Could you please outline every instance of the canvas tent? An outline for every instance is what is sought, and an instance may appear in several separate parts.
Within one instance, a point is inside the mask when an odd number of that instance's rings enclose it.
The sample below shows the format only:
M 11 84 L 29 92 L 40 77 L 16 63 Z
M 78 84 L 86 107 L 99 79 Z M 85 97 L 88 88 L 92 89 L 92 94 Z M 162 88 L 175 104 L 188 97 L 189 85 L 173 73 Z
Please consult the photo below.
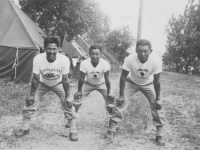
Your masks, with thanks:
M 108 59 L 109 62 L 115 63 L 119 65 L 121 65 L 117 59 L 110 53 L 104 50 L 102 52 L 104 56 Z
M 79 34 L 78 37 L 76 37 L 74 41 L 88 54 L 89 54 L 89 50 L 90 46 Z M 103 55 L 100 57 L 102 58 L 106 60 L 107 60 L 105 56 Z
M 78 78 L 79 77 L 80 69 L 80 63 L 78 58 L 83 58 L 85 59 L 89 57 L 89 55 L 73 40 L 69 42 L 66 41 L 66 36 L 63 40 L 62 45 L 62 50 L 72 58 L 73 62 L 73 65 L 75 60 L 76 63 L 75 68 L 73 72 L 73 76 L 74 78 Z
M 79 34 L 78 37 L 75 38 L 75 42 L 88 54 L 89 54 L 89 50 L 90 46 Z M 109 59 L 111 58 L 106 58 L 106 56 L 102 53 L 101 59 L 102 58 L 110 62 Z
M 73 40 L 74 41 L 68 42 L 66 40 L 66 36 L 63 40 L 62 45 L 62 50 L 66 53 L 72 58 L 76 58 L 81 57 L 88 58 L 88 54 Z
M 89 54 L 89 50 L 90 46 L 79 34 L 77 38 L 75 38 L 75 42 L 88 54 Z
M 0 35 L 0 78 L 2 78 L 7 76 L 11 76 L 12 78 L 16 77 L 15 82 L 22 80 L 28 81 L 31 75 L 32 69 L 32 62 L 34 57 L 39 49 L 39 48 L 43 46 L 43 37 L 46 37 L 46 35 L 29 17 L 10 0 L 0 0 L 0 28 L 1 26 Z
M 120 63 L 113 55 L 108 52 L 104 50 L 103 49 L 102 54 L 111 65 L 111 69 L 114 70 L 121 68 L 121 64 Z

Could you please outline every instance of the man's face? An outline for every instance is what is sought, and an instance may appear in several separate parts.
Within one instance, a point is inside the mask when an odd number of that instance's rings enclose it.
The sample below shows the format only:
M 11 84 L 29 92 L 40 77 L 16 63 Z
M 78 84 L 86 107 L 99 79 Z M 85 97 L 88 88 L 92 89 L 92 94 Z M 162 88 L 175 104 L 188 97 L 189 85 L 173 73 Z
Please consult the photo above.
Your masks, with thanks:
M 147 45 L 143 46 L 144 45 L 139 45 L 136 50 L 136 52 L 138 55 L 139 60 L 143 63 L 144 63 L 148 60 L 149 54 L 150 54 L 152 50 L 150 49 L 149 48 Z
M 98 49 L 92 49 L 89 54 L 91 58 L 91 61 L 94 62 L 99 62 L 99 61 L 101 54 L 100 50 Z
M 58 51 L 58 48 L 56 44 L 55 43 L 51 43 L 49 44 L 45 47 L 45 48 L 47 56 L 47 60 L 50 62 L 54 62 L 56 58 L 56 55 Z

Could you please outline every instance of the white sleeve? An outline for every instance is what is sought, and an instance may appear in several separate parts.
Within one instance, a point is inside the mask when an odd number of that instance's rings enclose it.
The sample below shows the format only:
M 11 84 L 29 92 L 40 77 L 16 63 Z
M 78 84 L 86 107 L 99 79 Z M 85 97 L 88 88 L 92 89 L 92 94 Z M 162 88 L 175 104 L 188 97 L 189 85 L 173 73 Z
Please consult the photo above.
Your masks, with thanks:
M 85 61 L 82 61 L 80 64 L 80 71 L 83 71 L 81 72 L 86 73 Z
M 40 70 L 39 65 L 40 63 L 38 59 L 37 60 L 37 56 L 35 56 L 33 60 L 33 73 L 38 74 L 40 74 Z
M 68 74 L 70 71 L 70 62 L 68 58 L 69 57 L 64 56 L 63 61 L 63 67 L 62 74 Z
M 111 67 L 110 66 L 109 62 L 105 61 L 105 66 L 103 66 L 104 68 L 104 73 L 110 70 Z
M 127 58 L 125 58 L 122 68 L 123 69 L 130 72 L 130 63 L 129 59 L 130 61 L 129 57 Z
M 154 64 L 155 65 L 154 69 L 153 74 L 157 74 L 162 72 L 162 63 L 159 59 L 158 61 L 155 61 Z

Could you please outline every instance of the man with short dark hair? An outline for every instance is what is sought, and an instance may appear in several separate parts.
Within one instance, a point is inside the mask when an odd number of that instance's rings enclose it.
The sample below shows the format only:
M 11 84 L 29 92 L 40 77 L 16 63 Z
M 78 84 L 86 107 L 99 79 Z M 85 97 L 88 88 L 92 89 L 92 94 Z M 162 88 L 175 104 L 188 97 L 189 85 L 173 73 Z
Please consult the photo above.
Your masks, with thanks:
M 95 90 L 101 93 L 104 98 L 106 104 L 106 108 L 110 116 L 109 127 L 109 129 L 106 137 L 109 138 L 110 142 L 113 142 L 113 139 L 116 131 L 117 125 L 122 119 L 122 116 L 115 106 L 116 106 L 116 102 L 111 90 L 111 87 L 109 77 L 110 64 L 105 60 L 100 58 L 101 54 L 101 52 L 95 45 L 91 46 L 89 50 L 89 56 L 91 57 L 81 62 L 80 67 L 80 76 L 78 84 L 78 91 L 74 94 L 73 108 L 68 108 L 70 109 L 72 113 L 68 115 L 70 131 L 70 139 L 73 141 L 77 141 L 78 139 L 76 127 L 76 117 L 74 117 L 73 113 L 76 113 L 79 109 L 81 106 L 83 98 L 84 99 L 93 91 Z M 76 111 L 72 111 L 74 107 Z M 95 103 L 95 98 L 94 101 Z
M 50 36 L 44 40 L 44 43 L 45 53 L 39 54 L 34 58 L 33 63 L 33 78 L 32 80 L 30 96 L 27 98 L 26 103 L 23 109 L 23 124 L 21 128 L 15 133 L 17 137 L 20 137 L 25 135 L 29 133 L 29 129 L 31 118 L 33 117 L 43 95 L 47 93 L 48 91 L 52 91 L 58 95 L 61 101 L 61 107 L 64 112 L 65 117 L 66 115 L 66 105 L 68 102 L 69 104 L 68 99 L 70 95 L 69 90 L 69 83 L 68 76 L 70 63 L 68 58 L 67 57 L 63 55 L 58 53 L 59 41 L 58 37 Z
M 163 140 L 162 139 L 162 130 L 163 124 L 162 120 L 163 118 L 159 115 L 158 110 L 161 110 L 162 108 L 160 101 L 160 74 L 162 71 L 162 64 L 159 59 L 149 55 L 152 53 L 151 44 L 148 40 L 142 39 L 137 41 L 136 47 L 136 51 L 137 55 L 133 54 L 128 56 L 125 60 L 122 69 L 123 69 L 121 74 L 120 81 L 120 91 L 119 96 L 117 100 L 117 105 L 122 108 L 120 109 L 125 109 L 128 105 L 129 101 L 136 92 L 141 91 L 145 96 L 148 100 L 150 105 L 151 111 L 151 113 L 153 117 L 153 123 L 156 127 L 157 130 L 156 135 L 156 143 L 163 146 L 164 144 Z

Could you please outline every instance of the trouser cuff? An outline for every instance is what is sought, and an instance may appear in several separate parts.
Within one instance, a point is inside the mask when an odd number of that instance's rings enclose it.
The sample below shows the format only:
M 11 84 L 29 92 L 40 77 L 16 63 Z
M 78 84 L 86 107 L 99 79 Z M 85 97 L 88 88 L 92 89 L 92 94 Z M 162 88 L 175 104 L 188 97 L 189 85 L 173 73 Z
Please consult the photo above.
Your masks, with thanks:
M 155 136 L 162 136 L 163 134 L 163 127 L 161 126 L 156 126 L 157 131 L 156 132 Z
M 21 129 L 26 130 L 28 130 L 30 127 L 30 122 L 31 122 L 29 118 L 23 118 L 23 123 L 21 127 Z
M 118 124 L 118 123 L 114 121 L 111 119 L 110 118 L 109 125 L 109 129 L 108 130 L 113 132 L 117 132 L 116 131 Z
M 72 133 L 77 133 L 76 123 L 76 119 L 69 119 L 68 122 L 69 120 L 70 127 L 69 132 Z

